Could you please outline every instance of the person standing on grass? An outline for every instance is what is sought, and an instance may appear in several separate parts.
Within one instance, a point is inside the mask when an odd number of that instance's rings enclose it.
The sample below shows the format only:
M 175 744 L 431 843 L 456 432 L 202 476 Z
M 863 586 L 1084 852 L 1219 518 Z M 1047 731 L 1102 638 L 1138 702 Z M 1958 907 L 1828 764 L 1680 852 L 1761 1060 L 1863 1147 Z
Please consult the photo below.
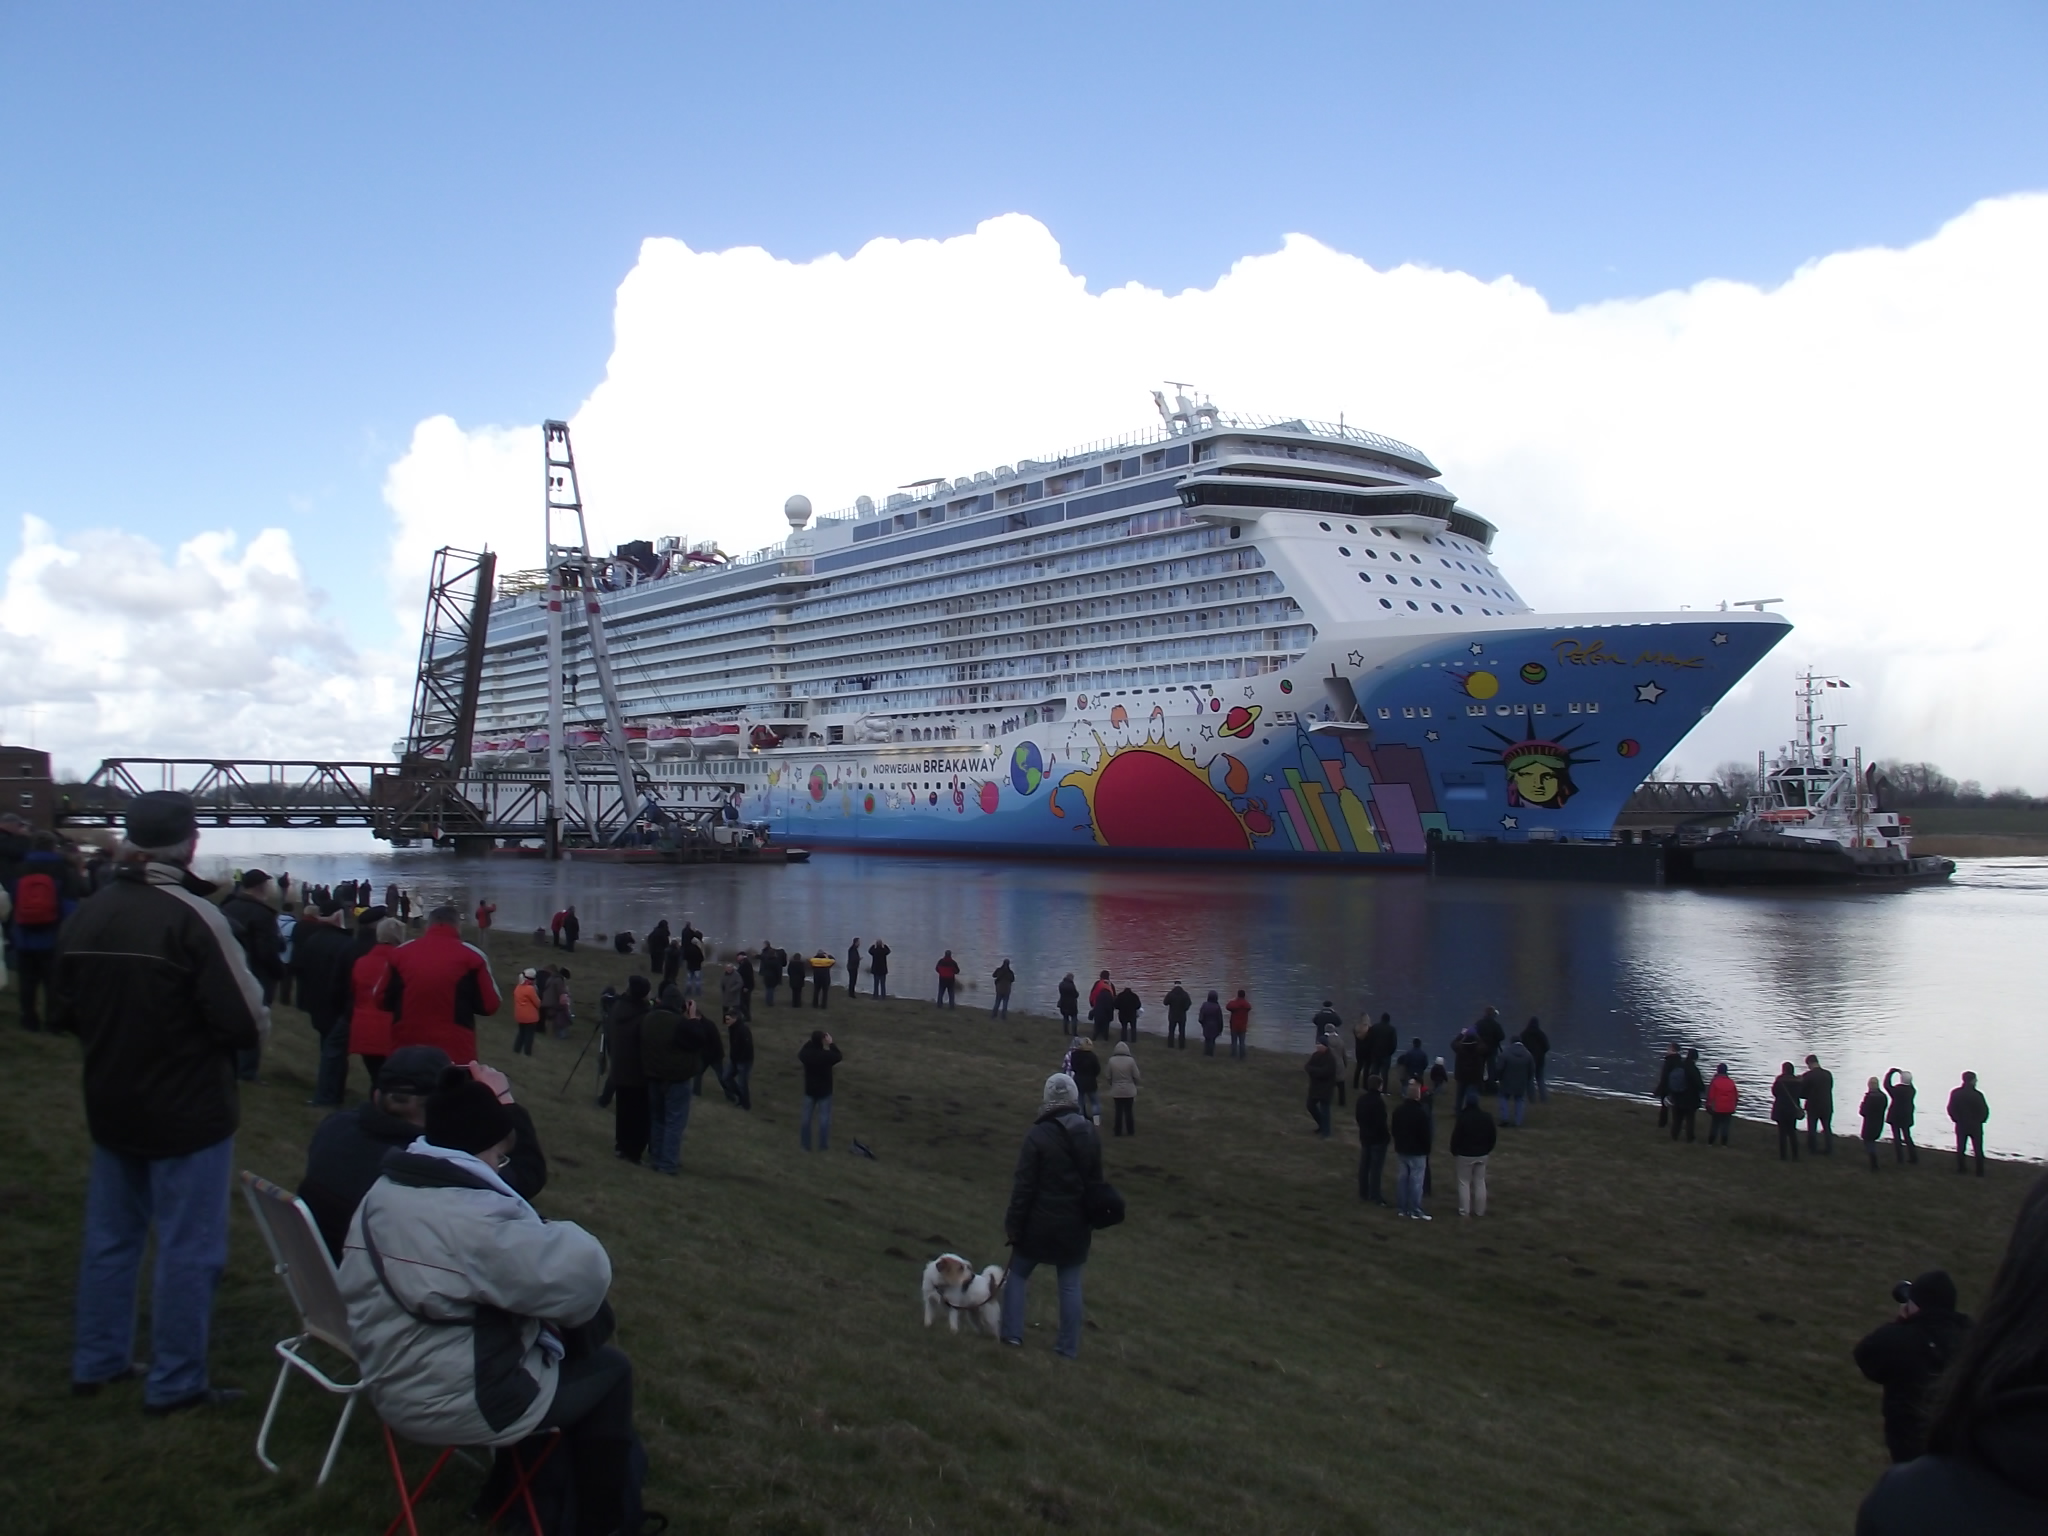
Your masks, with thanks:
M 269 905 L 273 889 L 270 877 L 261 868 L 245 871 L 220 909 L 242 949 L 249 970 L 257 978 L 267 1011 L 285 974 L 275 910 Z M 237 1075 L 243 1082 L 259 1082 L 261 1048 L 243 1052 L 237 1059 Z
M 309 1105 L 335 1107 L 344 1102 L 350 1050 L 350 1026 L 353 1007 L 352 974 L 356 946 L 355 937 L 346 930 L 339 907 L 327 912 L 310 906 L 295 928 L 291 966 L 299 1008 L 307 1013 L 320 1042 L 315 1089 Z
M 857 997 L 861 965 L 862 951 L 860 938 L 856 935 L 852 940 L 847 953 L 845 989 L 849 1001 Z
M 1682 1065 L 1682 1057 L 1679 1046 L 1674 1042 L 1667 1045 L 1666 1052 L 1655 1079 L 1652 1092 L 1658 1106 L 1657 1126 L 1661 1129 L 1667 1127 L 1670 1121 L 1669 1084 L 1673 1069 Z
M 1532 1016 L 1517 1038 L 1529 1051 L 1534 1062 L 1533 1083 L 1537 1102 L 1547 1102 L 1547 1089 L 1546 1066 L 1550 1043 L 1536 1016 Z
M 1134 1104 L 1142 1079 L 1137 1062 L 1128 1043 L 1119 1041 L 1114 1048 L 1109 1064 L 1110 1093 L 1113 1101 L 1114 1135 L 1135 1135 Z
M 790 989 L 792 1007 L 800 1008 L 803 1003 L 803 992 L 810 973 L 808 961 L 800 947 L 789 955 L 787 965 L 787 977 Z
M 1167 1012 L 1167 1044 L 1169 1048 L 1186 1049 L 1186 1030 L 1188 1015 L 1193 1005 L 1193 999 L 1177 981 L 1162 1000 Z
M 580 936 L 580 921 L 574 907 L 571 905 L 564 908 L 561 932 L 567 952 L 574 953 Z
M 652 1125 L 642 1032 L 651 1011 L 651 978 L 636 974 L 629 978 L 626 994 L 615 1003 L 607 1029 L 611 1065 L 608 1085 L 614 1114 L 615 1156 L 639 1166 L 648 1149 Z
M 765 939 L 760 947 L 758 959 L 760 980 L 766 1006 L 772 1007 L 775 993 L 782 984 L 786 955 Z
M 392 1044 L 396 1047 L 412 1044 L 436 1045 L 458 1066 L 476 1060 L 475 1020 L 496 1015 L 502 1003 L 485 954 L 461 940 L 457 908 L 443 905 L 430 911 L 426 931 L 391 954 L 378 1004 L 393 1017 Z
M 1246 1060 L 1247 1050 L 1246 1044 L 1251 1006 L 1244 989 L 1239 989 L 1234 999 L 1225 1006 L 1228 1014 L 1232 1059 Z
M 650 1128 L 647 1165 L 656 1173 L 673 1176 L 678 1173 L 681 1149 L 693 1106 L 695 1080 L 703 1070 L 704 1058 L 691 1020 L 685 1018 L 685 999 L 674 985 L 662 988 L 657 1006 L 644 1016 L 640 1030 L 642 1072 L 645 1079 Z
M 817 1132 L 817 1151 L 828 1151 L 834 1084 L 834 1068 L 844 1058 L 831 1035 L 822 1030 L 814 1030 L 798 1054 L 803 1076 L 803 1095 L 800 1144 L 805 1152 L 812 1150 L 812 1130 L 815 1117 Z
M 572 1032 L 574 1013 L 570 990 L 572 974 L 565 964 L 556 968 L 550 991 L 547 1022 L 557 1040 L 567 1039 Z
M 1822 1068 L 1815 1053 L 1805 1057 L 1806 1070 L 1801 1079 L 1801 1088 L 1805 1109 L 1807 1148 L 1809 1153 L 1832 1155 L 1833 1075 Z
M 1064 1359 L 1077 1359 L 1084 1325 L 1083 1276 L 1093 1237 L 1085 1199 L 1089 1186 L 1102 1180 L 1102 1152 L 1097 1131 L 1080 1112 L 1077 1086 L 1072 1078 L 1058 1072 L 1046 1078 L 1040 1108 L 1020 1151 L 1004 1221 L 1006 1239 L 1012 1251 L 1002 1294 L 1000 1337 L 1007 1347 L 1023 1346 L 1029 1278 L 1039 1265 L 1052 1265 L 1057 1270 L 1060 1322 L 1054 1351 Z
M 1385 1206 L 1382 1185 L 1385 1160 L 1391 1136 L 1387 1109 L 1383 1095 L 1383 1080 L 1376 1076 L 1368 1076 L 1356 1100 L 1355 1113 L 1360 1139 L 1359 1196 L 1362 1202 Z
M 1398 1035 L 1389 1013 L 1384 1012 L 1367 1030 L 1366 1048 L 1368 1057 L 1365 1076 L 1379 1076 L 1384 1088 L 1390 1082 L 1398 1045 Z
M 741 1008 L 742 987 L 737 966 L 729 961 L 721 969 L 719 982 L 721 1015 L 737 1016 Z
M 1524 1122 L 1528 1095 L 1534 1080 L 1534 1066 L 1533 1057 L 1524 1043 L 1518 1038 L 1507 1043 L 1501 1051 L 1496 1069 L 1498 1086 L 1497 1108 L 1500 1124 L 1519 1128 Z
M 1408 1050 L 1402 1053 L 1396 1063 L 1401 1071 L 1403 1084 L 1420 1081 L 1427 1075 L 1431 1063 L 1420 1037 L 1414 1037 Z
M 1473 1101 L 1457 1112 L 1452 1129 L 1450 1148 L 1454 1161 L 1459 1215 L 1484 1217 L 1487 1207 L 1487 1167 L 1489 1158 L 1497 1143 L 1497 1131 L 1494 1120 L 1479 1102 Z
M 1688 1144 L 1695 1140 L 1696 1118 L 1704 1094 L 1705 1084 L 1697 1064 L 1698 1048 L 1688 1048 L 1678 1069 L 1679 1079 L 1676 1089 L 1670 1094 L 1672 1140 L 1679 1141 L 1681 1129 Z
M 1072 972 L 1064 973 L 1057 990 L 1057 1006 L 1063 1032 L 1071 1036 L 1078 1031 L 1079 1007 L 1079 993 Z
M 474 919 L 479 930 L 485 932 L 490 930 L 497 907 L 495 903 L 479 899 L 474 912 Z
M 956 988 L 960 967 L 948 948 L 935 965 L 937 980 L 936 1005 L 950 1008 L 956 1006 Z
M 1317 1044 L 1329 1042 L 1342 1028 L 1342 1018 L 1335 1010 L 1331 1000 L 1325 999 L 1321 1007 L 1311 1018 Z
M 814 954 L 809 963 L 812 974 L 813 1008 L 823 1009 L 827 1007 L 831 982 L 831 974 L 836 962 L 833 954 L 821 948 Z
M 1891 1128 L 1896 1161 L 1917 1164 L 1917 1150 L 1912 1137 L 1915 1115 L 1916 1092 L 1911 1072 L 1894 1068 L 1885 1073 L 1884 1084 L 1890 1099 L 1887 1121 Z
M 391 957 L 406 938 L 403 926 L 397 919 L 381 918 L 372 928 L 369 947 L 363 949 L 361 931 L 357 936 L 357 953 L 350 964 L 351 1008 L 349 1023 L 349 1051 L 362 1059 L 373 1091 L 383 1064 L 394 1050 L 392 1016 L 378 1003 Z
M 1336 1059 L 1327 1042 L 1317 1042 L 1305 1066 L 1308 1083 L 1306 1108 L 1316 1126 L 1316 1135 L 1322 1140 L 1331 1136 L 1331 1105 L 1338 1074 Z
M 1924 1452 L 1924 1416 L 1928 1392 L 1961 1347 L 1971 1327 L 1971 1319 L 1957 1311 L 1958 1294 L 1952 1277 L 1937 1268 L 1914 1278 L 1896 1318 L 1865 1336 L 1855 1347 L 1852 1356 L 1863 1375 L 1883 1388 L 1882 1419 L 1885 1444 L 1894 1464 L 1912 1461 Z
M 1985 1172 L 1983 1129 L 1988 1120 L 1988 1105 L 1977 1085 L 1977 1074 L 1967 1071 L 1962 1074 L 1961 1083 L 1949 1096 L 1946 1112 L 1954 1127 L 1956 1144 L 1956 1171 L 1959 1176 L 1966 1172 L 1965 1161 L 1966 1145 L 1974 1143 L 1976 1175 L 1981 1178 Z
M 1772 1084 L 1772 1118 L 1778 1130 L 1778 1151 L 1780 1160 L 1799 1161 L 1798 1131 L 1802 1110 L 1799 1081 L 1789 1061 L 1781 1064 L 1781 1072 Z
M 1708 1144 L 1728 1146 L 1731 1127 L 1739 1099 L 1739 1090 L 1725 1062 L 1717 1065 L 1714 1076 L 1707 1085 L 1705 1100 L 1710 1119 Z
M 702 994 L 702 973 L 706 958 L 701 935 L 686 926 L 682 939 L 681 951 L 684 969 L 686 973 L 683 991 L 686 998 L 699 998 Z
M 63 921 L 76 907 L 77 882 L 49 832 L 32 832 L 14 867 L 0 882 L 0 895 L 11 899 L 11 909 L 0 922 L 19 985 L 18 1008 L 22 1028 L 37 1033 L 43 1028 L 39 999 L 47 1006 L 50 977 Z M 274 937 L 278 919 L 271 917 Z
M 527 968 L 521 972 L 512 994 L 514 1020 L 516 1031 L 513 1053 L 531 1056 L 533 1044 L 542 1016 L 542 1006 L 538 974 L 534 968 Z
M 1398 1216 L 1426 1221 L 1431 1219 L 1422 1209 L 1427 1168 L 1433 1137 L 1433 1128 L 1429 1111 L 1422 1102 L 1422 1085 L 1412 1079 L 1404 1091 L 1403 1100 L 1394 1110 L 1390 1123 L 1391 1142 L 1399 1162 Z
M 1198 1021 L 1204 1041 L 1204 1055 L 1213 1057 L 1217 1040 L 1224 1030 L 1224 1011 L 1216 990 L 1210 990 L 1198 1012 Z
M 875 998 L 887 998 L 888 961 L 892 951 L 889 945 L 879 939 L 868 947 L 869 967 L 871 982 L 871 995 Z
M 1110 1026 L 1114 1018 L 1116 989 L 1110 982 L 1108 972 L 1104 970 L 1090 991 L 1090 1018 L 1092 1039 L 1107 1041 L 1110 1037 Z
M 1374 1075 L 1370 1069 L 1373 1025 L 1368 1016 L 1362 1014 L 1351 1026 L 1352 1042 L 1352 1064 L 1350 1074 L 1352 1086 L 1361 1091 L 1367 1078 Z
M 153 1233 L 156 1243 L 150 1305 L 152 1344 L 143 1395 L 145 1412 L 160 1415 L 239 1400 L 241 1391 L 211 1386 L 207 1360 L 214 1296 L 227 1262 L 229 1199 L 239 1115 L 236 1052 L 255 1050 L 271 1026 L 262 992 L 226 919 L 209 899 L 215 888 L 189 873 L 199 836 L 194 803 L 182 793 L 149 791 L 129 800 L 115 879 L 79 905 L 60 936 L 52 967 L 50 1025 L 77 1035 L 83 1050 L 85 1116 L 92 1147 L 76 1298 L 72 1391 L 82 1396 L 136 1377 L 134 1338 L 142 1260 Z
M 728 1015 L 726 1022 L 728 1041 L 727 1065 L 722 1076 L 722 1082 L 728 1099 L 743 1110 L 751 1111 L 750 1080 L 755 1051 L 750 1025 L 745 1019 Z
M 1462 1110 L 1468 1102 L 1479 1102 L 1487 1065 L 1487 1047 L 1474 1030 L 1468 1027 L 1459 1033 L 1452 1046 L 1453 1074 L 1456 1090 L 1456 1109 Z
M 651 975 L 659 975 L 663 968 L 671 941 L 671 930 L 665 916 L 651 929 L 645 941 Z
M 756 972 L 753 957 L 742 949 L 736 960 L 735 965 L 741 986 L 738 1016 L 743 1022 L 751 1023 L 751 1002 L 756 984 Z
M 1137 1024 L 1142 1008 L 1141 999 L 1132 987 L 1125 985 L 1116 995 L 1114 1007 L 1119 1027 L 1119 1041 L 1135 1042 L 1138 1034 Z
M 1067 1057 L 1067 1071 L 1074 1081 L 1079 1094 L 1078 1105 L 1094 1125 L 1100 1123 L 1100 1107 L 1098 1088 L 1101 1070 L 1101 1058 L 1095 1053 L 1092 1041 L 1086 1038 L 1077 1038 Z
M 1009 958 L 1005 958 L 992 974 L 994 989 L 994 999 L 991 1009 L 991 1018 L 1007 1017 L 1015 973 Z
M 1861 1138 L 1867 1154 L 1870 1170 L 1874 1173 L 1879 1171 L 1877 1149 L 1884 1136 L 1889 1113 L 1889 1099 L 1880 1086 L 1878 1077 L 1869 1077 L 1867 1081 L 1867 1089 L 1859 1105 L 1859 1113 L 1861 1120 Z

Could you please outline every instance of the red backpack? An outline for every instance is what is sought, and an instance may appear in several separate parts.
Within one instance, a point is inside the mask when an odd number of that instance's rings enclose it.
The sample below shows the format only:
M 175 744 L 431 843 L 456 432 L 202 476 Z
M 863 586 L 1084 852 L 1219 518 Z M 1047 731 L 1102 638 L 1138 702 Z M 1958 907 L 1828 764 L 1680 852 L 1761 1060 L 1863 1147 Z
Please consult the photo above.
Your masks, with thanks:
M 13 919 L 18 926 L 37 927 L 54 925 L 62 919 L 57 881 L 50 875 L 45 873 L 30 873 L 19 877 L 14 896 Z

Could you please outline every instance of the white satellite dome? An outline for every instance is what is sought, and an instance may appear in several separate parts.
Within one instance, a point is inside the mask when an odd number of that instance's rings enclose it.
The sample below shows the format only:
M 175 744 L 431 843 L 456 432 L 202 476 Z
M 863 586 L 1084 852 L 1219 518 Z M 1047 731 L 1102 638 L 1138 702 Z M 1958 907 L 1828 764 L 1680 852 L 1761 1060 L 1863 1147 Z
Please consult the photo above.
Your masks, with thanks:
M 785 503 L 784 512 L 792 532 L 801 531 L 806 525 L 812 516 L 812 506 L 808 498 L 801 494 L 789 496 Z

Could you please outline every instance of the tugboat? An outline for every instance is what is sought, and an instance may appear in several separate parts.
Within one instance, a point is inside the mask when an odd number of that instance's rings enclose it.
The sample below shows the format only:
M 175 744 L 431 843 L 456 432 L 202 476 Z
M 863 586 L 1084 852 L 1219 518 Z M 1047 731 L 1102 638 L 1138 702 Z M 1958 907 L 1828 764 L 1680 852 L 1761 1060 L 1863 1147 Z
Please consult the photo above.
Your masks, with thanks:
M 1707 884 L 1868 883 L 1898 885 L 1946 881 L 1955 871 L 1952 859 L 1912 855 L 1910 817 L 1877 809 L 1877 795 L 1859 750 L 1845 757 L 1837 747 L 1838 725 L 1821 719 L 1820 699 L 1823 688 L 1842 686 L 1841 680 L 1808 672 L 1798 680 L 1798 737 L 1768 766 L 1760 752 L 1757 785 L 1732 828 L 1684 851 L 1692 879 Z

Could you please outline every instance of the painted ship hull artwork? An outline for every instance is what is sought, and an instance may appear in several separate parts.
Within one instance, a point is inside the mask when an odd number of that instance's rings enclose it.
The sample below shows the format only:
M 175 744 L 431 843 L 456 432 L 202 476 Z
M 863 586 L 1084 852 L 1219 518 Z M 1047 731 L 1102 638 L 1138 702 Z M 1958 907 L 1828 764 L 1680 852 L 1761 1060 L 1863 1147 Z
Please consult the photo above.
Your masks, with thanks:
M 555 707 L 572 744 L 596 676 L 625 740 L 611 752 L 655 798 L 683 789 L 727 795 L 723 815 L 804 847 L 1012 855 L 1237 857 L 1308 862 L 1422 862 L 1430 839 L 1605 839 L 1633 790 L 1791 627 L 1761 604 L 1717 611 L 1536 615 L 1493 560 L 1494 525 L 1459 502 L 1421 451 L 1351 425 L 1232 416 L 1209 404 L 1157 397 L 1164 426 L 1045 460 L 916 484 L 812 524 L 808 500 L 788 498 L 789 539 L 738 559 L 678 536 L 636 541 L 591 562 L 589 599 L 557 615 L 561 700 L 550 704 L 545 582 L 532 573 L 502 581 L 490 614 L 477 750 L 518 762 Z

